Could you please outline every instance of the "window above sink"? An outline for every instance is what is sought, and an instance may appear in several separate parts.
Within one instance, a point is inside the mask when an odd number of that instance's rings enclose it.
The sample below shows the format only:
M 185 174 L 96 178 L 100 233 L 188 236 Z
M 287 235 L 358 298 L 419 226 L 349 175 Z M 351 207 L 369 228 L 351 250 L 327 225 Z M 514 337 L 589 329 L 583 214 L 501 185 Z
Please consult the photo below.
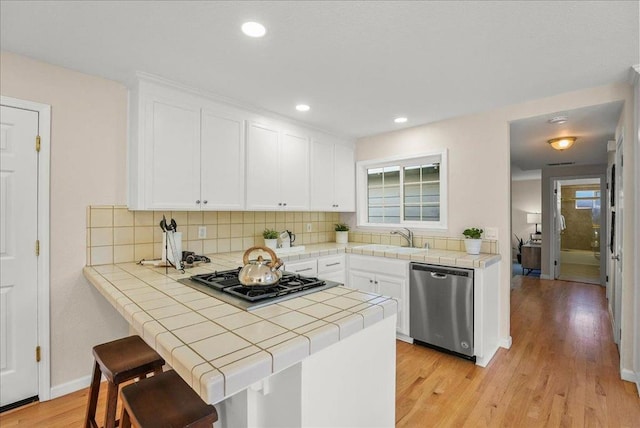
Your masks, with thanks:
M 436 152 L 406 157 L 400 157 L 363 161 L 357 163 L 357 214 L 358 226 L 388 227 L 407 227 L 423 229 L 447 229 L 447 150 Z

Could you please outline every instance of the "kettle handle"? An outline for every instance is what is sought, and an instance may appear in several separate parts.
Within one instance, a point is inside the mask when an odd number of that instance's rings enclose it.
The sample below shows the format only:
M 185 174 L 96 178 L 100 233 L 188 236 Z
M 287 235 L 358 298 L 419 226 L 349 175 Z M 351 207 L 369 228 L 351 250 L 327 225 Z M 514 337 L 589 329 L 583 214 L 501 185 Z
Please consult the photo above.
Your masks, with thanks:
M 267 252 L 271 258 L 271 263 L 267 265 L 273 269 L 271 270 L 276 270 L 283 265 L 282 260 L 277 257 L 274 251 L 270 248 L 262 246 L 255 246 L 246 250 L 243 256 L 243 264 L 245 265 L 249 264 L 249 254 L 255 250 L 261 250 Z

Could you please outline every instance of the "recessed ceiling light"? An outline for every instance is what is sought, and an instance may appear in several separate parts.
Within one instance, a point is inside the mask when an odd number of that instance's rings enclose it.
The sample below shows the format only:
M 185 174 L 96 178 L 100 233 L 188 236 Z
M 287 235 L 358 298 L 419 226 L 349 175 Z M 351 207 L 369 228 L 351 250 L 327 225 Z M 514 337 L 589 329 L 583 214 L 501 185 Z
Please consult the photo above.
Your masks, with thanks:
M 553 124 L 563 124 L 567 122 L 568 121 L 568 117 L 566 116 L 557 116 L 548 120 L 548 123 Z
M 408 119 L 405 117 L 398 117 L 394 119 L 394 122 L 397 123 L 403 123 L 407 122 Z
M 266 33 L 266 28 L 262 24 L 255 22 L 246 22 L 241 27 L 243 32 L 248 36 L 256 38 L 264 36 Z
M 300 111 L 301 112 L 305 112 L 310 110 L 310 106 L 305 104 L 300 104 L 295 106 L 296 110 Z

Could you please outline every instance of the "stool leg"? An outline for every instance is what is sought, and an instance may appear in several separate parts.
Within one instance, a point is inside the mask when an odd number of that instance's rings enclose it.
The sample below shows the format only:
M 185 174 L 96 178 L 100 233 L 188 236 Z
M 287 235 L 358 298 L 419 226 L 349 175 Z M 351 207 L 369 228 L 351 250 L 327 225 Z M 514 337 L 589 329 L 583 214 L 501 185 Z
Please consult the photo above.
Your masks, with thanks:
M 128 413 L 125 406 L 123 404 L 122 409 L 120 421 L 120 428 L 130 428 L 131 426 L 131 421 Z
M 94 368 L 94 370 L 89 392 L 87 410 L 84 427 L 87 428 L 92 428 L 96 426 L 95 416 L 100 385 L 101 371 L 98 363 L 96 361 Z
M 118 386 L 111 382 L 108 382 L 107 405 L 104 428 L 115 428 L 116 424 L 116 412 L 118 392 Z

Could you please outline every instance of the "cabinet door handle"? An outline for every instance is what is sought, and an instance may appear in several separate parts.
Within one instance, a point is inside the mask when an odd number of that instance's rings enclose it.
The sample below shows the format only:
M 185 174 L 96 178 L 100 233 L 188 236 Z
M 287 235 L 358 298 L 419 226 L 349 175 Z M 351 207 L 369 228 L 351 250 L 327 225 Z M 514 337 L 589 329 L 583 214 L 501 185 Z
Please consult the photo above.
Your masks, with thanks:
M 370 279 L 369 282 L 372 283 L 373 283 L 373 280 Z
M 284 204 L 283 202 L 283 206 L 286 206 L 287 205 L 286 201 Z
M 199 200 L 194 201 L 197 203 L 195 204 L 199 204 L 202 202 Z
M 327 267 L 339 265 L 342 263 L 338 262 L 335 262 L 337 263 L 326 264 L 325 267 Z
M 297 273 L 299 272 L 302 272 L 312 270 L 312 268 L 310 267 L 308 268 L 307 268 L 302 269 L 298 270 L 293 271 Z
M 280 202 L 279 201 L 278 206 L 282 206 L 282 203 Z
M 378 281 L 377 280 L 373 283 L 378 284 Z
M 206 204 L 208 203 L 208 200 L 204 200 L 203 203 Z

